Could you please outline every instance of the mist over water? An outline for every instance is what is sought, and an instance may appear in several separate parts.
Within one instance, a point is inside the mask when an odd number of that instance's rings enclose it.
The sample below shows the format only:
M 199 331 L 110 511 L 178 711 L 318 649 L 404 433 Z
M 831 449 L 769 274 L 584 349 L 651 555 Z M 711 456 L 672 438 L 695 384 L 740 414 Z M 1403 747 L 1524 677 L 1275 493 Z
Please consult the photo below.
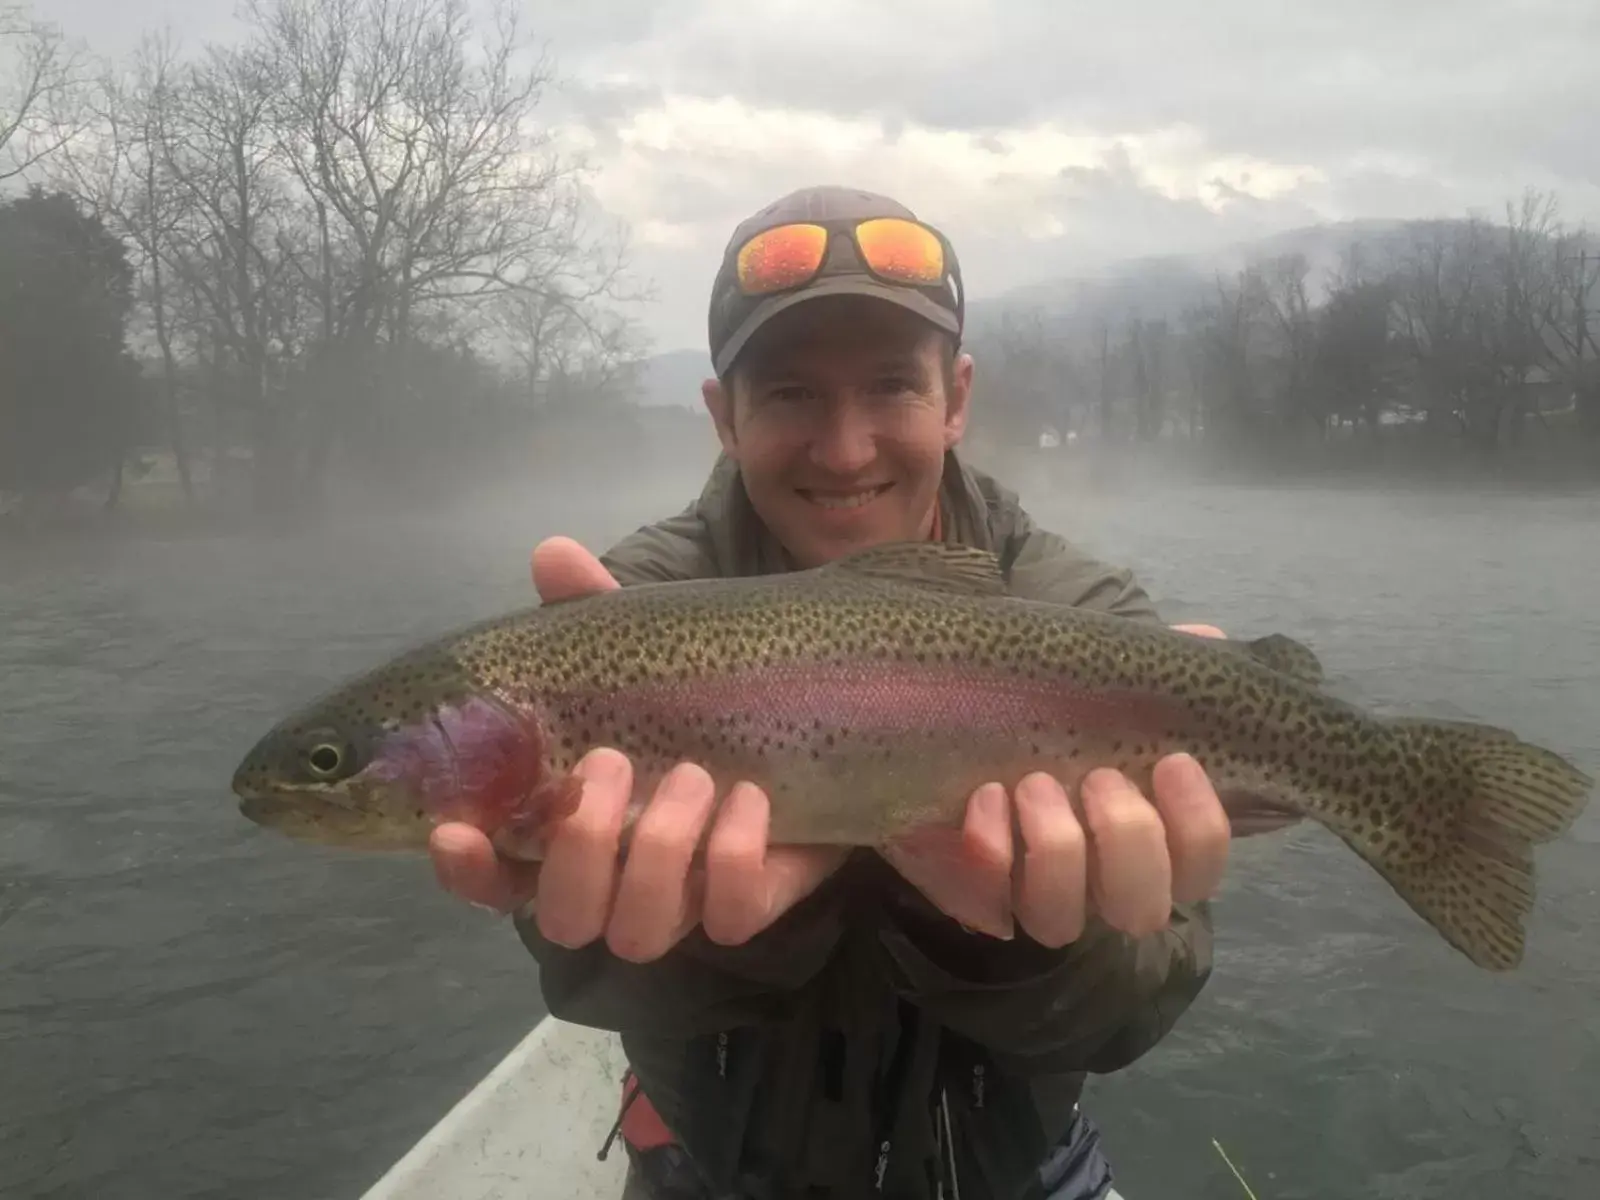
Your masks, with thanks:
M 343 854 L 293 845 L 240 819 L 226 789 L 237 758 L 270 722 L 313 693 L 437 631 L 529 601 L 527 553 L 540 537 L 566 532 L 597 549 L 690 501 L 712 454 L 617 471 L 620 487 L 575 471 L 481 492 L 472 505 L 424 515 L 349 517 L 293 532 L 7 545 L 0 573 L 0 1071 L 0 1192 L 7 1196 L 356 1197 L 542 1016 L 535 970 L 508 924 L 444 896 L 424 860 Z M 1210 1145 L 1218 1138 L 1261 1198 L 1579 1197 L 1600 1182 L 1600 956 L 1589 933 L 1600 913 L 1600 813 L 1588 812 L 1571 838 L 1540 855 L 1541 897 L 1526 965 L 1509 978 L 1488 977 L 1448 949 L 1353 855 L 1316 827 L 1240 846 L 1217 913 L 1217 975 L 1174 1035 L 1133 1069 L 1093 1083 L 1086 1104 L 1103 1129 L 1129 1200 L 1243 1195 Z M 1241 637 L 1279 630 L 1311 643 L 1339 693 L 1375 708 L 1495 721 L 1600 770 L 1599 497 L 1128 484 L 1113 473 L 1059 480 L 1032 458 L 1008 464 L 1039 522 L 1138 572 L 1170 620 L 1208 620 Z M 530 1143 L 565 1131 L 528 1129 Z
M 1540 895 L 1524 966 L 1506 978 L 1477 972 L 1446 947 L 1367 867 L 1320 827 L 1238 846 L 1223 897 L 1215 904 L 1217 973 L 1176 1034 L 1139 1065 L 1095 1085 L 1088 1097 L 1130 1196 L 1241 1197 L 1209 1140 L 1218 1139 L 1262 1199 L 1587 1196 L 1600 1181 L 1600 1129 L 1593 1119 L 1600 1068 L 1600 963 L 1592 933 L 1600 913 L 1600 814 L 1589 810 L 1567 840 L 1539 851 Z M 1600 763 L 1600 618 L 1592 607 L 1600 566 L 1592 551 L 1600 497 L 1221 487 L 1086 497 L 1071 504 L 1034 496 L 1038 515 L 1141 573 L 1167 618 L 1213 621 L 1239 637 L 1279 630 L 1304 639 L 1319 652 L 1335 692 L 1376 709 L 1501 723 L 1595 771 Z
M 808 5 L 656 5 L 263 0 L 247 5 L 0 1 L 0 1198 L 355 1198 L 543 1016 L 534 966 L 507 923 L 445 896 L 426 861 L 300 847 L 242 820 L 227 787 L 239 756 L 294 705 L 423 638 L 533 600 L 527 556 L 540 537 L 565 532 L 598 549 L 694 498 L 716 446 L 698 401 L 715 267 L 736 224 L 816 175 L 900 197 L 962 248 L 963 343 L 980 364 L 969 444 L 1021 487 L 1040 522 L 1137 571 L 1169 618 L 1305 639 L 1340 693 L 1380 710 L 1498 721 L 1600 773 L 1600 494 L 1559 490 L 1600 485 L 1600 163 L 1590 121 L 1597 5 L 1545 3 L 1535 21 L 1505 5 L 1315 6 L 1277 23 L 1215 5 L 1123 12 L 1025 3 L 938 10 L 844 39 Z M 1316 826 L 1240 846 L 1217 912 L 1217 973 L 1171 1039 L 1089 1093 L 1130 1200 L 1237 1200 L 1244 1193 L 1210 1143 L 1222 1142 L 1262 1200 L 1533 1200 L 1600 1195 L 1600 805 L 1540 859 L 1540 907 L 1523 969 L 1491 978 L 1448 949 L 1364 864 Z M 571 1144 L 568 1129 L 527 1128 L 526 1138 Z

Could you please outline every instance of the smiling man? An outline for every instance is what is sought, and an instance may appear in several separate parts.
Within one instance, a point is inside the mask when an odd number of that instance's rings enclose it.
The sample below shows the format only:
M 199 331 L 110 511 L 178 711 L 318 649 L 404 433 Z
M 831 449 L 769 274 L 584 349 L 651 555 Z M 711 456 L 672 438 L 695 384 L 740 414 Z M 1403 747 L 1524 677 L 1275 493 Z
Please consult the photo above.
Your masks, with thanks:
M 582 763 L 583 800 L 550 843 L 541 869 L 499 860 L 478 830 L 453 824 L 436 830 L 432 850 L 442 883 L 458 896 L 518 914 L 552 1014 L 620 1033 L 632 1068 L 619 1124 L 630 1154 L 629 1197 L 887 1197 L 893 1200 L 1098 1200 L 1114 1193 L 1095 1127 L 1077 1108 L 1086 1073 L 1118 1071 L 1154 1047 L 1198 994 L 1210 972 L 1209 898 L 1224 870 L 1231 829 L 1216 794 L 1193 758 L 1177 754 L 1157 765 L 1148 797 L 1116 771 L 1093 771 L 1073 798 L 1048 775 L 978 789 L 968 804 L 965 867 L 890 866 L 873 853 L 767 846 L 768 799 L 745 783 L 719 798 L 705 770 L 683 763 L 648 800 L 622 858 L 618 840 L 633 784 L 630 763 L 615 751 L 597 751 Z M 854 550 L 896 540 L 934 539 L 995 550 L 1009 566 L 1017 594 L 1154 621 L 1155 609 L 1127 572 L 1107 567 L 1035 525 L 1012 494 L 956 457 L 972 397 L 973 361 L 959 349 L 965 311 L 958 262 L 946 239 L 889 198 L 841 188 L 811 188 L 782 198 L 734 231 L 713 287 L 708 334 L 716 376 L 703 390 L 725 451 L 699 499 L 679 515 L 637 531 L 598 560 L 564 538 L 534 551 L 534 583 L 547 601 L 635 583 L 781 572 L 823 564 Z M 998 883 L 1011 894 L 1019 935 L 1007 942 L 969 931 L 954 918 Z
M 747 496 L 774 538 L 801 567 L 819 565 L 852 550 L 890 540 L 930 537 L 938 521 L 945 452 L 961 438 L 970 379 L 959 376 L 951 338 L 937 334 L 923 319 L 871 297 L 841 296 L 813 308 L 794 308 L 765 324 L 744 348 L 741 364 L 729 388 L 713 381 L 705 393 L 729 458 L 738 462 Z M 961 372 L 970 377 L 970 363 L 961 363 Z

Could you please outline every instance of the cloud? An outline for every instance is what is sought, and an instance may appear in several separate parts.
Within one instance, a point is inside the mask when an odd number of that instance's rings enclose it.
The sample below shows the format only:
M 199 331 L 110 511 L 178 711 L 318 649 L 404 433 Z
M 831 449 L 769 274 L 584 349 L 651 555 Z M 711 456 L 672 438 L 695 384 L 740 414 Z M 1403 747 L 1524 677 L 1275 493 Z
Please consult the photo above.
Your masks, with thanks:
M 1177 0 L 1108 7 L 1035 0 L 885 0 L 866 6 L 833 0 L 682 0 L 658 5 L 653 23 L 567 50 L 568 69 L 631 98 L 593 129 L 603 202 L 635 223 L 643 266 L 665 281 L 655 327 L 665 344 L 694 344 L 701 336 L 706 289 L 727 232 L 743 216 L 793 186 L 843 180 L 897 195 L 952 234 L 979 296 L 1133 254 L 1199 250 L 1316 221 L 1493 211 L 1527 184 L 1557 189 L 1575 216 L 1600 215 L 1600 146 L 1578 111 L 1591 89 L 1600 10 L 1591 0 L 1538 0 L 1513 6 L 1482 0 L 1381 5 L 1374 0 L 1287 6 L 1231 0 L 1200 6 Z
M 969 292 L 978 296 L 1152 250 L 1194 249 L 1313 222 L 1321 215 L 1303 194 L 1327 182 L 1313 164 L 1213 153 L 1202 131 L 1188 125 L 1131 134 L 1103 133 L 1046 123 L 984 131 L 943 128 L 873 115 L 842 116 L 814 110 L 754 106 L 729 94 L 713 98 L 670 94 L 617 122 L 606 140 L 595 142 L 601 167 L 594 180 L 598 201 L 633 225 L 641 268 L 653 274 L 664 293 L 657 318 L 660 340 L 673 346 L 701 340 L 707 291 L 725 240 L 737 222 L 780 193 L 817 182 L 845 182 L 896 195 L 951 236 L 963 261 Z
M 1557 190 L 1569 216 L 1600 221 L 1600 140 L 1592 133 L 1600 7 L 1594 0 L 1347 0 L 1283 5 L 1266 0 L 1155 0 L 1113 5 L 1034 0 L 591 0 L 538 7 L 522 15 L 530 31 L 548 39 L 564 82 L 546 109 L 568 143 L 591 159 L 597 199 L 632 226 L 638 270 L 654 278 L 660 298 L 647 315 L 659 347 L 703 345 L 706 293 L 727 235 L 739 220 L 786 190 L 818 182 L 846 182 L 895 194 L 953 236 L 975 296 L 1085 270 L 1122 256 L 1203 250 L 1317 221 L 1492 212 L 1528 184 Z M 159 0 L 159 12 L 96 0 L 51 0 L 59 18 L 104 42 L 130 23 L 215 16 L 209 0 Z
M 705 95 L 730 94 L 756 106 L 822 111 L 844 116 L 875 112 L 939 128 L 997 129 L 1064 120 L 1111 132 L 1194 124 L 1204 127 L 1219 152 L 1269 157 L 1355 154 L 1375 146 L 1473 160 L 1512 152 L 1557 169 L 1595 167 L 1600 150 L 1577 129 L 1575 104 L 1591 91 L 1595 47 L 1600 44 L 1600 7 L 1587 0 L 1412 0 L 1404 5 L 1357 0 L 1284 6 L 1255 0 L 1148 0 L 1136 5 L 1090 5 L 1041 0 L 878 0 L 870 6 L 835 0 L 781 0 L 757 5 L 735 0 L 682 0 L 657 7 L 663 15 L 643 36 L 572 50 L 587 64 L 603 59 L 608 71 L 653 80 L 670 92 Z M 1566 136 L 1528 138 L 1537 130 L 1566 130 Z

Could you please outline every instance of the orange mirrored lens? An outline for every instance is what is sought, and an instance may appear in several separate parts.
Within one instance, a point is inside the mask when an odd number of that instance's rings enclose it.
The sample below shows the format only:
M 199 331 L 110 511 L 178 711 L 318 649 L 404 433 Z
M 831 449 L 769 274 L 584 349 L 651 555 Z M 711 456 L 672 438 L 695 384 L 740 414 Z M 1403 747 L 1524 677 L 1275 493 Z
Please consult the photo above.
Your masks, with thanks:
M 943 281 L 945 273 L 943 248 L 938 238 L 924 227 L 898 218 L 880 218 L 863 222 L 856 229 L 858 244 L 866 264 L 873 272 L 890 281 L 923 286 L 937 285 Z
M 828 232 L 819 225 L 795 224 L 764 231 L 753 238 L 740 250 L 737 259 L 737 276 L 742 290 L 751 295 L 761 295 L 806 283 L 820 269 L 827 246 Z

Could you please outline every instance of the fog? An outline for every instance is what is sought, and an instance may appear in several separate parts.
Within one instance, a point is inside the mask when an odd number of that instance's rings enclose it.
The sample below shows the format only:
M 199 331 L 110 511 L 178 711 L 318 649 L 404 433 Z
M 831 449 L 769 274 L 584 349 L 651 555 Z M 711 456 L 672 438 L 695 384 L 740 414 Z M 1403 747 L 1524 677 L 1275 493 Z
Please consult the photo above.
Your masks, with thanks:
M 963 263 L 976 385 L 963 456 L 1019 492 L 1036 521 L 1140 578 L 1167 619 L 1304 638 L 1341 695 L 1377 710 L 1497 722 L 1594 770 L 1600 756 L 1600 163 L 1588 113 L 1600 26 L 1593 3 L 1313 5 L 1269 16 L 1243 2 L 1084 11 L 1039 3 L 737 5 L 695 0 L 534 7 L 449 0 L 120 4 L 99 0 L 0 1 L 0 1080 L 0 1194 L 23 1196 L 359 1196 L 544 1014 L 535 967 L 504 922 L 444 895 L 425 861 L 295 846 L 243 821 L 226 786 L 239 757 L 272 722 L 337 681 L 461 624 L 534 601 L 528 554 L 543 537 L 568 534 L 597 551 L 694 501 L 719 451 L 701 396 L 708 286 L 732 225 L 791 187 L 838 181 L 893 193 L 950 234 Z M 1130 1199 L 1241 1194 L 1210 1145 L 1220 1138 L 1260 1197 L 1568 1197 L 1597 1192 L 1600 956 L 1593 949 L 1598 813 L 1540 860 L 1540 899 L 1525 967 L 1504 981 L 1472 972 L 1325 830 L 1241 847 L 1218 909 L 1218 973 L 1175 1034 L 1132 1069 L 1092 1082 L 1088 1098 Z M 530 1147 L 588 1156 L 571 1129 L 529 1129 Z
M 730 109 L 724 145 L 698 142 L 681 55 L 725 61 L 731 29 L 707 23 L 701 5 L 621 6 L 611 24 L 440 0 L 322 6 L 247 4 L 223 27 L 180 32 L 184 6 L 98 21 L 84 0 L 53 12 L 6 5 L 0 35 L 0 253 L 12 287 L 0 301 L 7 370 L 0 396 L 0 510 L 27 527 L 73 525 L 84 502 L 111 515 L 168 504 L 175 479 L 184 520 L 324 520 L 339 503 L 435 505 L 596 452 L 672 459 L 698 436 L 677 410 L 696 408 L 707 287 L 735 212 L 723 191 L 691 184 L 750 132 Z M 1551 3 L 1515 37 L 1517 82 L 1431 78 L 1402 95 L 1373 145 L 1415 156 L 1442 97 L 1453 96 L 1464 123 L 1493 96 L 1501 126 L 1530 132 L 1466 147 L 1436 135 L 1437 183 L 1394 203 L 1335 203 L 1323 188 L 1366 169 L 1326 108 L 1307 109 L 1301 170 L 1279 125 L 1241 120 L 1236 94 L 1196 80 L 1191 94 L 1209 135 L 1118 137 L 1104 98 L 1064 91 L 1029 104 L 991 75 L 997 44 L 1032 62 L 1018 8 L 970 50 L 965 106 L 937 103 L 909 82 L 893 101 L 864 79 L 859 100 L 882 119 L 909 122 L 885 159 L 804 156 L 799 107 L 742 155 L 753 168 L 788 145 L 801 157 L 737 180 L 750 209 L 794 185 L 841 176 L 906 196 L 955 238 L 970 296 L 968 344 L 980 367 L 972 450 L 991 455 L 1094 442 L 1096 459 L 1159 461 L 1163 469 L 1564 481 L 1593 478 L 1600 436 L 1600 278 L 1594 157 L 1557 137 L 1532 137 L 1577 118 L 1526 103 L 1568 78 L 1570 39 L 1600 38 L 1591 9 Z M 934 144 L 909 133 L 941 119 L 1007 165 L 979 194 L 956 193 L 921 172 Z M 734 71 L 747 105 L 828 104 L 781 73 L 757 79 Z M 1324 26 L 1304 68 L 1311 79 L 1358 25 L 1353 14 Z M 626 84 L 652 38 L 661 56 L 654 84 Z M 1456 27 L 1460 14 L 1430 8 L 1404 36 Z M 795 36 L 782 19 L 743 14 L 746 33 Z M 1110 139 L 1068 133 L 1075 99 Z M 918 31 L 927 38 L 961 20 L 955 5 Z M 1121 120 L 1170 118 L 1130 100 Z M 607 42 L 622 75 L 595 76 Z M 944 147 L 953 162 L 972 154 L 959 138 Z M 1051 163 L 1052 193 L 1032 173 Z

